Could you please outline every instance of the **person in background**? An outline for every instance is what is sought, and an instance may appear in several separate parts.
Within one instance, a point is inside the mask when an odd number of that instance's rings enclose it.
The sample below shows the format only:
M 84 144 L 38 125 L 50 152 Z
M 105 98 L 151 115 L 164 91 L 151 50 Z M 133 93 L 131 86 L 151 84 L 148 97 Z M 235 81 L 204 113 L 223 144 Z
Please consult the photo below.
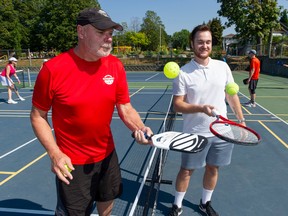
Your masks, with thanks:
M 256 97 L 256 90 L 260 74 L 260 61 L 256 56 L 257 53 L 256 50 L 251 49 L 248 54 L 250 59 L 249 77 L 248 78 L 248 88 L 250 96 L 250 100 L 246 103 L 245 102 L 245 106 L 250 107 L 256 107 L 256 101 L 255 103 Z
M 122 185 L 120 168 L 110 125 L 115 106 L 122 121 L 134 134 L 136 141 L 141 144 L 150 144 L 143 133 L 152 136 L 151 128 L 145 126 L 136 110 L 131 106 L 125 69 L 121 61 L 110 53 L 112 49 L 112 36 L 114 30 L 122 31 L 123 27 L 111 19 L 105 11 L 94 8 L 87 8 L 80 12 L 77 19 L 77 26 L 78 44 L 73 48 L 45 62 L 37 77 L 33 93 L 31 114 L 30 115 L 32 127 L 38 139 L 47 151 L 51 161 L 51 170 L 56 174 L 57 200 L 55 215 L 60 216 L 68 215 L 87 216 L 91 214 L 95 201 L 99 216 L 107 216 L 111 214 L 114 200 L 122 194 Z M 55 140 L 48 120 L 47 113 L 52 107 L 52 121 L 55 132 Z
M 219 139 L 212 134 L 209 129 L 210 123 L 216 119 L 212 117 L 212 110 L 216 109 L 222 116 L 227 117 L 227 107 L 225 102 L 225 98 L 236 117 L 241 124 L 245 125 L 241 105 L 237 94 L 232 96 L 225 93 L 225 86 L 229 83 L 234 81 L 231 71 L 227 63 L 222 61 L 213 59 L 209 57 L 212 51 L 212 34 L 210 28 L 205 25 L 199 25 L 192 30 L 189 37 L 190 44 L 194 54 L 194 58 L 188 63 L 181 67 L 180 74 L 173 82 L 173 106 L 175 111 L 183 114 L 183 132 L 201 135 L 208 138 L 208 144 L 203 151 L 194 154 L 186 153 L 181 153 L 182 159 L 181 166 L 176 179 L 175 188 L 175 196 L 169 216 L 178 216 L 183 212 L 182 207 L 182 203 L 190 182 L 191 175 L 194 173 L 195 169 L 205 168 L 202 184 L 202 196 L 199 205 L 199 209 L 208 216 L 220 216 L 213 207 L 211 203 L 212 195 L 217 184 L 219 172 L 219 167 L 225 166 L 230 164 L 234 145 Z
M 1 73 L 1 82 L 2 86 L 7 86 L 8 92 L 8 98 L 7 103 L 10 104 L 17 104 L 18 102 L 13 100 L 12 97 L 12 91 L 14 91 L 17 96 L 18 96 L 19 100 L 23 101 L 25 100 L 24 98 L 20 96 L 19 92 L 12 79 L 12 76 L 14 76 L 20 85 L 21 82 L 18 77 L 16 73 L 16 69 L 17 63 L 18 60 L 14 57 L 10 57 L 8 61 L 9 61 L 8 63 Z

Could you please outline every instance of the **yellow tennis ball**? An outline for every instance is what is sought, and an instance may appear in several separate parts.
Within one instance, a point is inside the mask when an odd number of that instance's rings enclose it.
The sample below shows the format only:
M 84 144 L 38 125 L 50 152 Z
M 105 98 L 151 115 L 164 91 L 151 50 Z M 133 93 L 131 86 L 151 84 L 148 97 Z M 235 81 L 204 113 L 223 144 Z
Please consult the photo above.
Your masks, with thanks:
M 179 75 L 180 69 L 179 65 L 175 62 L 169 62 L 165 64 L 164 68 L 164 72 L 165 76 L 169 79 L 173 79 L 177 77 Z
M 68 166 L 66 163 L 65 165 L 64 165 L 66 169 L 70 172 L 72 171 Z
M 234 95 L 238 93 L 239 92 L 239 88 L 238 84 L 234 83 L 236 82 L 230 82 L 232 83 L 228 83 L 225 88 L 225 89 L 227 93 L 227 94 L 232 95 Z

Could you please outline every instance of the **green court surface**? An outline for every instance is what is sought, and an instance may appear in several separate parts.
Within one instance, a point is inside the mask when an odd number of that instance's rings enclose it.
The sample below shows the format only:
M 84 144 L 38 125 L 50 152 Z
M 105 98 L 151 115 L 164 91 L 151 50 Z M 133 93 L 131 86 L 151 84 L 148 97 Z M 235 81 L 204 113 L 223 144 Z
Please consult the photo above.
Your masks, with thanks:
M 288 104 L 288 78 L 273 76 L 264 74 L 260 74 L 260 79 L 259 77 L 258 85 L 256 91 L 256 103 L 260 105 L 282 119 L 286 122 L 288 122 L 288 108 L 287 110 Z M 240 92 L 249 97 L 249 93 L 246 85 L 243 84 L 242 80 L 248 77 L 248 71 L 234 71 L 233 74 L 236 83 L 238 83 L 240 87 Z

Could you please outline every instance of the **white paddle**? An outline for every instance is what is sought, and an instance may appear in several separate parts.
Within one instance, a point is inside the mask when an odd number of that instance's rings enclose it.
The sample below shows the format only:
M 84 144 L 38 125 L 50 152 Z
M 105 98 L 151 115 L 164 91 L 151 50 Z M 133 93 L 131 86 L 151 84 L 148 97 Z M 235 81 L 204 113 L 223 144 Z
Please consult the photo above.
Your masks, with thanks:
M 164 149 L 167 150 L 178 151 L 182 152 L 195 153 L 202 151 L 204 149 L 208 142 L 207 138 L 203 136 L 192 134 L 179 132 L 169 131 L 168 132 L 164 132 L 159 134 L 157 134 L 150 136 L 150 137 L 146 135 L 146 139 L 152 140 L 152 145 L 158 148 Z M 134 137 L 134 132 L 132 135 L 133 139 Z

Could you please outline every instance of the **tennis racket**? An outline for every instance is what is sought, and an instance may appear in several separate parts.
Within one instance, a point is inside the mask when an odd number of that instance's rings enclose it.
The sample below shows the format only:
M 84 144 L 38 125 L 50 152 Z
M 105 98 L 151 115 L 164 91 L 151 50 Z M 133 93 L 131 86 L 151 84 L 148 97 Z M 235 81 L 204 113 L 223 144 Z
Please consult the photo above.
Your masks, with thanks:
M 175 151 L 192 153 L 196 153 L 202 151 L 206 146 L 208 142 L 207 138 L 203 136 L 193 134 L 177 132 L 169 131 L 149 136 L 145 135 L 147 139 L 152 141 L 152 145 L 158 148 Z M 132 137 L 134 138 L 134 133 L 132 133 Z
M 259 134 L 253 130 L 238 123 L 232 121 L 218 114 L 218 112 L 214 109 L 213 111 L 212 109 L 213 117 L 214 115 L 217 119 L 215 121 L 210 124 L 210 131 L 216 136 L 221 139 L 231 143 L 242 145 L 251 146 L 259 144 L 261 142 L 261 138 Z
M 16 85 L 15 84 L 16 83 L 12 83 L 14 84 L 14 89 L 16 91 L 18 91 L 18 89 Z

